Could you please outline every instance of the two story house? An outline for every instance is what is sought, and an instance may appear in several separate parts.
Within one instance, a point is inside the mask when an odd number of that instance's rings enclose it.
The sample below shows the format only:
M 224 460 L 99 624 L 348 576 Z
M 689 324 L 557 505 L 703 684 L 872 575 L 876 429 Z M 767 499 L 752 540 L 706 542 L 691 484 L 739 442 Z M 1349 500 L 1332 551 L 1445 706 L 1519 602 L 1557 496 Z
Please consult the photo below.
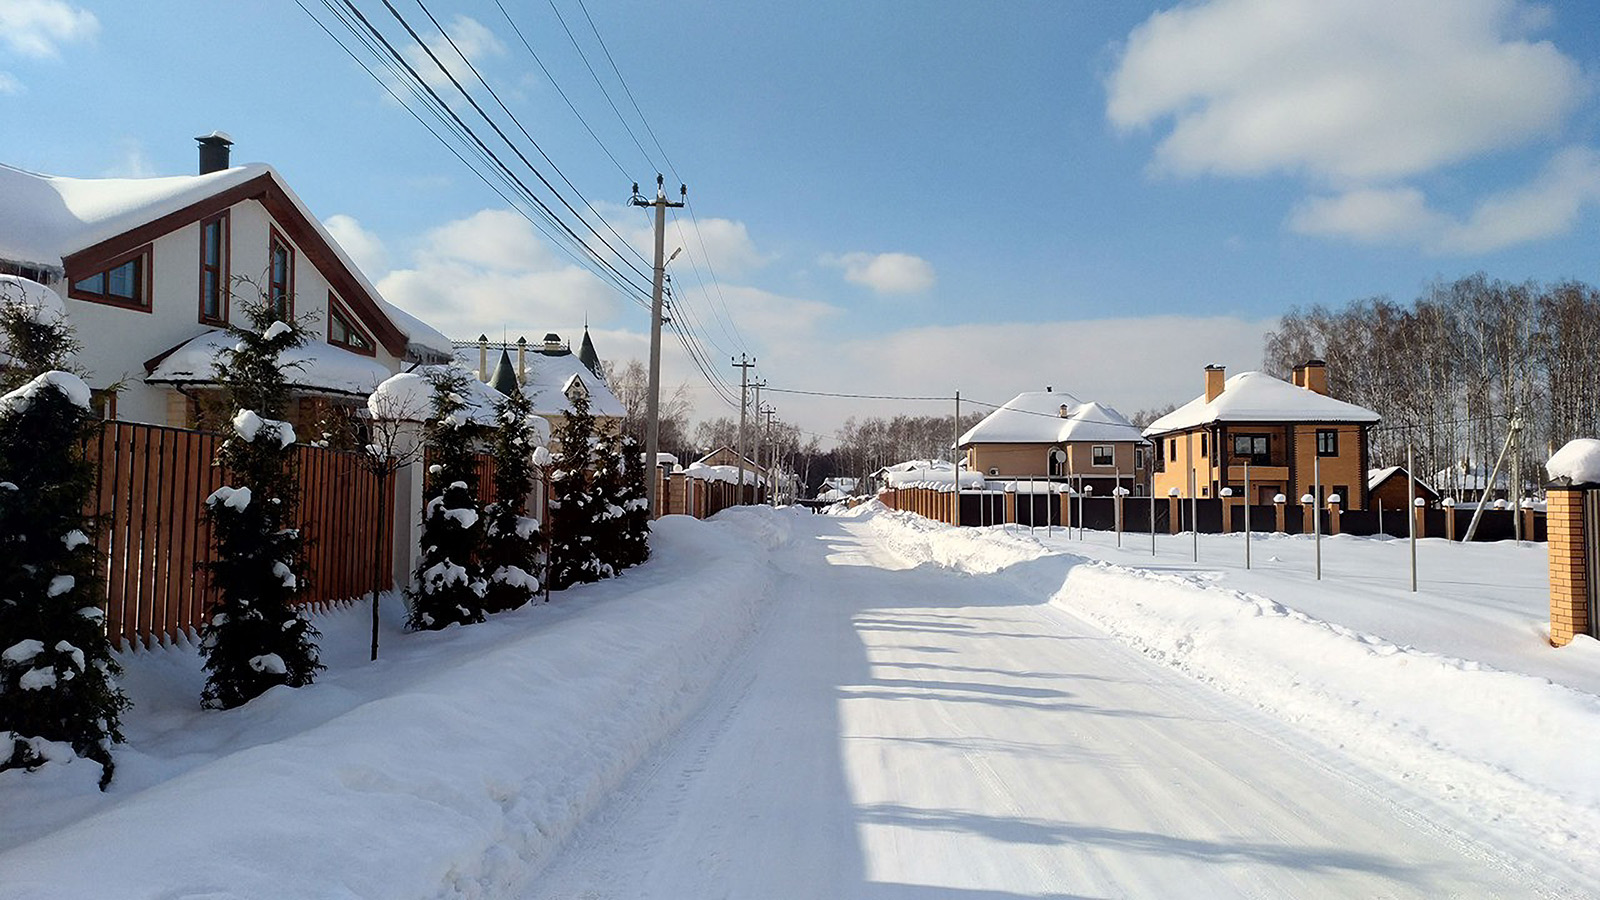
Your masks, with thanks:
M 62 298 L 83 350 L 77 357 L 104 417 L 158 424 L 194 427 L 206 397 L 215 393 L 212 364 L 218 351 L 234 344 L 222 327 L 241 320 L 240 302 L 268 302 L 282 318 L 302 318 L 315 336 L 309 345 L 285 355 L 298 404 L 291 418 L 311 422 L 331 404 L 356 405 L 383 379 L 416 363 L 444 363 L 454 358 L 448 338 L 386 302 L 275 169 L 265 164 L 229 165 L 229 137 L 215 133 L 201 137 L 199 174 L 173 177 L 84 179 L 44 175 L 0 164 L 0 271 L 51 286 Z
M 1182 497 L 1216 498 L 1226 486 L 1238 497 L 1244 497 L 1245 467 L 1249 465 L 1250 503 L 1269 504 L 1281 492 L 1291 504 L 1307 493 L 1317 495 L 1315 473 L 1320 472 L 1320 500 L 1337 493 L 1347 509 L 1365 509 L 1368 490 L 1368 429 L 1381 419 L 1376 412 L 1328 396 L 1326 363 L 1312 360 L 1294 368 L 1292 384 L 1260 372 L 1246 372 L 1228 378 L 1222 366 L 1205 367 L 1205 393 L 1146 427 L 1144 433 L 1156 447 L 1155 495 L 1167 496 L 1172 488 Z
M 1075 396 L 1048 388 L 1044 391 L 1022 392 L 987 416 L 957 440 L 968 470 L 992 478 L 1009 480 L 1039 478 L 1092 486 L 1096 495 L 1107 496 L 1119 485 L 1139 496 L 1145 491 L 1149 444 L 1138 428 L 1114 409 L 1099 403 L 1079 401 Z

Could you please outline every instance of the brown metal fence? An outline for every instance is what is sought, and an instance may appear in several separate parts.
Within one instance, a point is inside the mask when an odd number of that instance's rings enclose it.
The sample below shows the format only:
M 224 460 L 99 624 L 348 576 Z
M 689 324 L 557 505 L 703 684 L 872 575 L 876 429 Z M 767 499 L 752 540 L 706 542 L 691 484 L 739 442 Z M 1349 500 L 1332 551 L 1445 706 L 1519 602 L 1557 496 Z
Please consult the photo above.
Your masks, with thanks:
M 108 629 L 113 643 L 133 647 L 195 634 L 214 598 L 202 566 L 215 557 L 209 528 L 204 517 L 204 499 L 223 483 L 223 472 L 212 464 L 220 438 L 218 434 L 127 422 L 106 422 L 91 452 L 99 465 L 94 513 L 98 518 L 98 548 L 103 553 Z M 307 568 L 301 603 L 319 610 L 372 590 L 375 567 L 382 589 L 392 587 L 392 548 L 385 525 L 392 514 L 393 478 L 381 484 L 363 468 L 358 454 L 300 445 L 297 449 L 299 488 L 298 520 L 306 541 Z

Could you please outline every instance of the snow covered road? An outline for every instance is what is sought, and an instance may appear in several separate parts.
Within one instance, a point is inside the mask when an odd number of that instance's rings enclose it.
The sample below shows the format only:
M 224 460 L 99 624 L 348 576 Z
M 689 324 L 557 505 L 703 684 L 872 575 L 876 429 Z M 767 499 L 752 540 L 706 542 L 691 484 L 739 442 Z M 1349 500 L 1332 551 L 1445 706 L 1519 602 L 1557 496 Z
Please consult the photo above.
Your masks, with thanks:
M 1406 791 L 1246 705 L 1146 658 L 1009 579 L 907 562 L 864 520 L 796 516 L 792 541 L 772 553 L 783 576 L 762 628 L 728 666 L 702 710 L 642 766 L 550 865 L 523 887 L 528 898 L 922 898 L 1293 896 L 1559 896 L 1567 892 L 1528 863 L 1537 853 Z

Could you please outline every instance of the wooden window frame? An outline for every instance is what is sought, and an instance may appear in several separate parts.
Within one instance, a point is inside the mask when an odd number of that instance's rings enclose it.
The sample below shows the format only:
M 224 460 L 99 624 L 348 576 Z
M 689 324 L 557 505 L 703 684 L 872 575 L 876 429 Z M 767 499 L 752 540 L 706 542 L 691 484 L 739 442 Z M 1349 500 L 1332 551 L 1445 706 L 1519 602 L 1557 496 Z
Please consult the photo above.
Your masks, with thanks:
M 1339 456 L 1338 443 L 1338 437 L 1339 433 L 1337 429 L 1317 429 L 1315 435 L 1315 448 L 1316 456 L 1326 458 Z M 1324 451 L 1323 446 L 1324 435 L 1328 437 L 1331 447 L 1328 451 Z
M 1175 436 L 1168 439 L 1169 453 L 1171 462 L 1177 462 L 1177 453 L 1178 443 Z
M 1113 444 L 1091 445 L 1091 466 L 1096 468 L 1115 467 L 1115 447 Z M 1108 461 L 1103 463 L 1099 461 L 1102 450 L 1105 450 Z
M 294 245 L 278 231 L 275 226 L 269 228 L 269 239 L 267 275 L 267 302 L 273 306 L 274 315 L 284 321 L 291 321 L 295 315 L 294 304 L 294 291 L 296 252 Z M 281 245 L 286 253 L 284 295 L 285 307 L 281 315 L 276 308 L 276 298 L 273 293 L 275 285 L 273 278 L 273 252 L 276 245 Z
M 231 225 L 230 210 L 225 209 L 219 213 L 200 221 L 198 308 L 198 321 L 203 324 L 223 325 L 228 322 L 230 311 L 229 293 Z M 208 316 L 206 309 L 206 272 L 212 268 L 217 269 L 218 305 L 220 316 Z M 214 268 L 206 264 L 206 228 L 220 222 L 220 233 L 218 262 Z
M 377 342 L 365 328 L 357 324 L 358 320 L 349 311 L 334 292 L 330 291 L 328 295 L 328 312 L 326 335 L 327 343 L 353 353 L 375 358 Z M 365 349 L 349 343 L 335 340 L 332 330 L 333 320 L 336 315 L 347 324 L 347 330 L 360 335 L 369 344 Z
M 91 273 L 67 275 L 68 298 L 120 308 L 149 313 L 153 311 L 152 284 L 152 245 L 147 244 L 114 258 Z M 140 262 L 139 271 L 139 289 L 144 302 L 128 302 L 103 292 L 98 294 L 76 288 L 77 283 L 97 275 L 106 275 L 113 270 L 136 260 Z
M 1233 439 L 1233 457 L 1237 459 L 1246 459 L 1253 465 L 1270 465 L 1271 453 L 1271 435 L 1263 433 L 1235 433 L 1231 435 Z M 1252 448 L 1250 452 L 1240 452 L 1239 445 L 1240 440 L 1247 440 L 1252 442 Z M 1254 441 L 1261 441 L 1265 443 L 1265 449 L 1259 453 L 1254 451 L 1253 446 Z

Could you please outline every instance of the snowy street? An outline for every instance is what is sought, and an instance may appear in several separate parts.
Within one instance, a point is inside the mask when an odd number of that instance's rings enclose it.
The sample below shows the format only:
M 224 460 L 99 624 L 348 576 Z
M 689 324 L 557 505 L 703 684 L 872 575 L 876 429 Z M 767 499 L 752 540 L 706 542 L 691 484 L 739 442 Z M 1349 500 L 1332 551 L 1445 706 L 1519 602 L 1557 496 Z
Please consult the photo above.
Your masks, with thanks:
M 1138 654 L 1076 617 L 999 579 L 909 561 L 891 550 L 868 521 L 819 517 L 794 519 L 794 540 L 774 555 L 781 586 L 763 628 L 731 665 L 702 712 L 629 780 L 612 805 L 581 829 L 567 851 L 525 888 L 527 897 L 1004 898 L 1082 896 L 1524 896 L 1565 892 L 1540 880 L 1526 853 L 1256 711 Z
M 1259 571 L 1239 572 L 1226 535 L 1203 541 L 1201 566 L 1180 558 L 1188 537 L 1163 538 L 1162 556 L 1114 545 L 1114 536 L 953 528 L 873 504 L 840 517 L 746 507 L 700 522 L 676 516 L 657 522 L 652 561 L 624 575 L 468 626 L 408 635 L 397 596 L 385 602 L 381 660 L 367 662 L 368 608 L 360 604 L 316 618 L 328 671 L 309 688 L 276 688 L 237 710 L 200 711 L 201 659 L 189 643 L 119 655 L 133 707 L 111 790 L 97 791 L 98 765 L 69 757 L 34 773 L 0 772 L 0 899 L 97 897 L 448 898 L 959 898 L 1327 896 L 1591 896 L 1600 856 L 1590 837 L 1600 831 L 1600 700 L 1593 692 L 1594 641 L 1553 652 L 1536 635 L 1539 551 L 1507 545 L 1423 547 L 1437 590 L 1402 598 L 1392 586 L 1403 545 L 1357 538 L 1324 546 L 1330 581 L 1310 581 L 1306 539 L 1263 539 Z M 1503 634 L 1493 666 L 1475 657 Z

